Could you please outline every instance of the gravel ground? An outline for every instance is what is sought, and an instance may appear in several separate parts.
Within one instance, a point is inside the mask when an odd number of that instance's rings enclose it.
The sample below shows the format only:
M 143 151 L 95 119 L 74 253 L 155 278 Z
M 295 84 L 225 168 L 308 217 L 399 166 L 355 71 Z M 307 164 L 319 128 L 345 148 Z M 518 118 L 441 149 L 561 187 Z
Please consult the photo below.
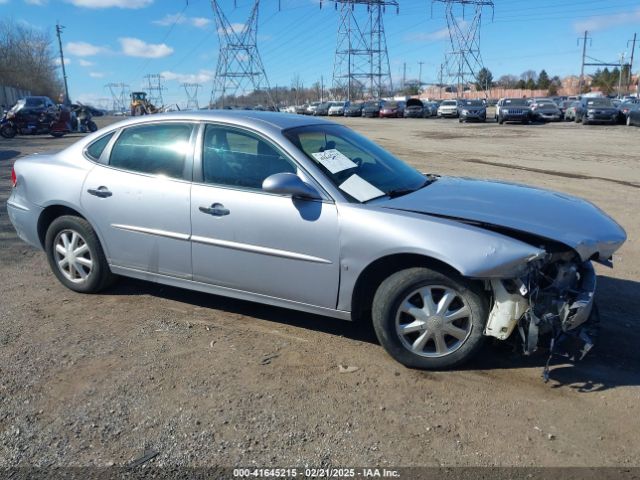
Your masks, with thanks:
M 570 125 L 462 125 L 455 121 L 340 119 L 423 171 L 499 179 L 542 186 L 585 197 L 602 207 L 624 226 L 630 238 L 619 253 L 614 270 L 598 266 L 599 286 L 597 297 L 603 321 L 600 346 L 579 366 L 555 362 L 548 385 L 540 380 L 544 354 L 523 358 L 506 345 L 489 344 L 474 363 L 452 372 L 425 372 L 406 369 L 387 356 L 367 326 L 126 279 L 100 295 L 80 295 L 63 288 L 49 271 L 44 254 L 18 241 L 6 215 L 10 167 L 17 157 L 38 151 L 63 147 L 79 138 L 20 137 L 0 143 L 0 467 L 126 465 L 149 448 L 160 452 L 150 463 L 157 466 L 354 466 L 640 466 L 640 388 L 638 313 L 640 309 L 640 258 L 638 214 L 640 207 L 639 128 Z M 359 367 L 351 373 L 340 373 L 339 365 Z

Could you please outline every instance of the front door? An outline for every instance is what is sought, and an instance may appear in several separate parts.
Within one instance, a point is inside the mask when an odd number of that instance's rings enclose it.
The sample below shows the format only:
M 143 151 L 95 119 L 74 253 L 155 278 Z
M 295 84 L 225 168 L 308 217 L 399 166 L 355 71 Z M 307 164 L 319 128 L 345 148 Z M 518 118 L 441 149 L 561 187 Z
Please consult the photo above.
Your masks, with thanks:
M 211 284 L 328 308 L 336 308 L 339 280 L 338 219 L 335 204 L 327 201 L 294 199 L 289 196 L 271 194 L 261 190 L 262 181 L 271 174 L 285 172 L 297 172 L 298 168 L 294 162 L 265 139 L 253 133 L 229 127 L 207 125 L 204 133 L 202 157 L 202 183 L 193 183 L 191 204 L 193 279 Z

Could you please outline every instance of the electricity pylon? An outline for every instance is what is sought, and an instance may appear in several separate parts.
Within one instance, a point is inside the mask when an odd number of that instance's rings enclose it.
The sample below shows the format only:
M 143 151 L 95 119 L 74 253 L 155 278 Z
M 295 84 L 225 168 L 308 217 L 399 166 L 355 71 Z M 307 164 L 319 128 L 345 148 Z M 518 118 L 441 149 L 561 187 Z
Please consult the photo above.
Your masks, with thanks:
M 229 22 L 221 7 L 221 1 L 211 0 L 219 41 L 219 52 L 210 103 L 210 107 L 224 107 L 225 103 L 241 95 L 257 92 L 264 91 L 266 103 L 273 107 L 273 102 L 267 77 L 257 46 L 258 13 L 260 0 L 254 0 L 248 20 L 240 27 Z
M 397 14 L 399 7 L 397 0 L 334 0 L 335 8 L 340 10 L 340 19 L 338 29 L 333 75 L 334 96 L 345 96 L 347 100 L 368 95 L 374 98 L 379 98 L 393 89 L 383 21 L 383 14 L 388 6 L 395 8 Z
M 432 0 L 433 3 L 444 3 L 448 30 L 450 39 L 450 50 L 446 56 L 444 70 L 447 83 L 459 97 L 463 94 L 468 85 L 477 81 L 479 71 L 484 67 L 481 56 L 480 47 L 480 30 L 483 8 L 490 7 L 493 15 L 494 4 L 492 0 Z M 472 18 L 467 14 L 466 9 L 472 10 Z
M 122 112 L 126 110 L 128 106 L 128 93 L 129 85 L 122 83 L 110 83 L 104 86 L 109 90 L 111 95 L 112 107 L 112 111 L 118 111 Z
M 183 83 L 182 86 L 184 89 L 187 97 L 187 101 L 186 110 L 199 110 L 198 95 L 198 89 L 202 86 L 197 83 Z
M 147 82 L 146 88 L 148 96 L 148 101 L 156 107 L 160 107 L 164 105 L 162 93 L 164 89 L 162 82 L 163 78 L 161 74 L 148 74 L 143 77 Z

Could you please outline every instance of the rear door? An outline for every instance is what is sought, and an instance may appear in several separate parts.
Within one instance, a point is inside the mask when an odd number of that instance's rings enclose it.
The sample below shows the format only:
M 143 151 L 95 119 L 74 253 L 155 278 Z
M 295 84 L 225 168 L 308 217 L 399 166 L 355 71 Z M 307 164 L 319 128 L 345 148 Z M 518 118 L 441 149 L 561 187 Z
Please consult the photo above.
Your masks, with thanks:
M 194 134 L 194 124 L 181 122 L 161 122 L 132 126 L 124 129 L 107 150 L 99 153 L 98 163 L 87 176 L 81 198 L 82 206 L 101 235 L 110 263 L 119 267 L 184 278 L 191 278 L 190 223 L 190 197 Z M 91 156 L 91 145 L 84 154 Z

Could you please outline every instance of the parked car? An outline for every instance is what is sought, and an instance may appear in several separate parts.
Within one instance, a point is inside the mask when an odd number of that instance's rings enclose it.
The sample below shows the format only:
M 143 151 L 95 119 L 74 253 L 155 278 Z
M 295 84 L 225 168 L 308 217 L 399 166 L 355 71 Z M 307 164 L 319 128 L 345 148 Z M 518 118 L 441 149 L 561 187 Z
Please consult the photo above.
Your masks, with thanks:
M 439 106 L 437 112 L 437 116 L 442 118 L 446 117 L 453 118 L 457 118 L 459 115 L 458 107 L 459 103 L 458 100 L 444 100 Z
M 633 109 L 639 104 L 635 101 L 623 101 L 618 107 L 618 122 L 624 124 L 626 123 L 629 113 Z
M 640 104 L 636 103 L 629 108 L 626 117 L 625 122 L 627 126 L 640 126 Z
M 580 106 L 576 111 L 576 116 L 575 121 L 580 122 L 584 125 L 595 123 L 602 123 L 617 124 L 619 111 L 613 104 L 610 98 L 603 97 L 584 97 L 580 102 Z
M 321 102 L 316 108 L 313 114 L 315 116 L 328 116 L 329 109 L 332 105 L 332 102 Z
M 575 121 L 577 112 L 580 108 L 580 102 L 578 101 L 569 101 L 569 103 L 565 110 L 564 116 L 564 120 L 567 121 Z
M 529 102 L 524 98 L 505 98 L 500 99 L 496 107 L 496 115 L 498 123 L 502 124 L 505 122 L 520 122 L 526 124 L 530 122 L 532 118 Z
M 558 103 L 558 107 L 561 113 L 563 121 L 565 118 L 566 111 L 573 102 L 574 101 L 569 100 L 563 100 Z
M 328 115 L 331 116 L 344 116 L 345 107 L 346 109 L 350 103 L 350 102 L 346 101 L 342 101 L 340 102 L 332 102 L 330 107 L 328 111 Z
M 458 107 L 459 111 L 459 123 L 465 122 L 472 121 L 486 122 L 486 104 L 481 100 L 461 100 Z
M 349 128 L 326 121 L 276 113 L 217 110 L 136 117 L 107 127 L 58 152 L 17 158 L 11 173 L 12 188 L 7 203 L 9 217 L 21 239 L 45 252 L 56 279 L 73 291 L 93 294 L 111 285 L 119 275 L 349 320 L 372 321 L 378 339 L 392 357 L 409 368 L 448 368 L 468 360 L 478 351 L 486 335 L 500 339 L 523 335 L 526 353 L 536 347 L 539 333 L 568 334 L 589 342 L 587 329 L 595 288 L 594 260 L 605 263 L 627 238 L 623 228 L 593 204 L 565 194 L 507 183 L 422 174 Z
M 390 101 L 384 103 L 380 110 L 379 116 L 382 118 L 400 118 L 404 116 L 405 101 Z
M 534 120 L 545 122 L 560 121 L 562 118 L 562 113 L 556 103 L 551 99 L 542 98 L 540 99 L 534 99 L 530 105 L 532 118 Z
M 382 101 L 368 101 L 363 104 L 362 113 L 362 117 L 376 118 L 380 116 L 380 111 L 384 102 Z
M 49 97 L 41 96 L 28 96 L 17 101 L 15 105 L 0 118 L 0 136 L 11 139 L 17 135 L 26 135 L 49 134 L 55 137 L 60 137 L 74 130 L 74 123 L 77 128 L 77 119 L 74 111 L 64 105 L 56 105 Z
M 308 115 L 314 115 L 317 108 L 320 104 L 322 102 L 312 102 L 307 106 L 306 113 Z
M 414 98 L 412 98 L 407 100 L 403 113 L 405 118 L 424 118 L 424 106 L 421 100 Z
M 438 109 L 439 107 L 439 103 L 435 102 L 427 102 L 423 104 L 424 106 L 424 117 L 433 117 L 437 116 Z
M 358 102 L 354 103 L 351 103 L 347 106 L 345 107 L 344 114 L 345 117 L 358 117 L 362 116 L 363 104 L 363 102 Z
M 309 104 L 304 104 L 303 105 L 295 106 L 295 113 L 298 114 L 306 114 Z

